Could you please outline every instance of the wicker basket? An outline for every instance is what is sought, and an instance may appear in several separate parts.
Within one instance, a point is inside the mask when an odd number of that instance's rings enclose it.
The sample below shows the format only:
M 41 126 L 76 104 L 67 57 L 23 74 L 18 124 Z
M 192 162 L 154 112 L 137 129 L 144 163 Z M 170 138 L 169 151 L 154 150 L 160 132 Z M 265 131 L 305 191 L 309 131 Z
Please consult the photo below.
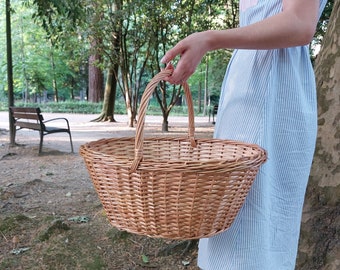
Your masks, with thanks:
M 90 142 L 81 146 L 80 152 L 84 159 L 88 170 L 111 224 L 119 229 L 142 235 L 174 239 L 194 239 L 212 236 L 229 228 L 242 205 L 261 164 L 266 161 L 266 152 L 258 146 L 235 141 L 212 139 L 194 139 L 194 117 L 191 94 L 187 83 L 183 84 L 188 105 L 189 126 L 188 137 L 181 138 L 167 137 L 160 137 L 144 138 L 144 123 L 147 104 L 150 97 L 156 86 L 164 77 L 169 75 L 169 71 L 165 70 L 156 75 L 147 86 L 141 101 L 138 123 L 136 129 L 136 137 L 128 138 L 113 138 Z

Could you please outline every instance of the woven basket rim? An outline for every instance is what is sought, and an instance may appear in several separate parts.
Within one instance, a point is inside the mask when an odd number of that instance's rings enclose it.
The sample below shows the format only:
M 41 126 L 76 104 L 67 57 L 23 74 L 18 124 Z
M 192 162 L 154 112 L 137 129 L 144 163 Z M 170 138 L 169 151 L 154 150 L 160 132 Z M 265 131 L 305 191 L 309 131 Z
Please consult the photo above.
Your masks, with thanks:
M 158 170 L 171 167 L 175 170 L 196 172 L 200 170 L 204 167 L 204 171 L 201 173 L 222 169 L 225 171 L 226 164 L 229 164 L 228 171 L 250 167 L 246 162 L 252 162 L 256 164 L 257 159 L 262 162 L 261 160 L 266 157 L 266 151 L 258 145 L 246 143 L 240 141 L 203 138 L 195 139 L 199 148 L 200 143 L 212 143 L 216 142 L 228 145 L 238 146 L 242 149 L 251 149 L 253 153 L 252 155 L 248 154 L 248 155 L 236 158 L 224 158 L 216 159 L 218 158 L 196 160 L 194 159 L 178 159 L 174 160 L 164 159 L 151 159 L 145 156 L 139 165 L 139 169 L 144 170 Z M 95 155 L 99 156 L 103 159 L 109 160 L 114 166 L 126 168 L 130 167 L 134 160 L 134 156 L 117 156 L 113 154 L 109 154 L 102 150 L 94 150 L 91 146 L 95 147 L 101 144 L 108 143 L 117 142 L 121 143 L 122 141 L 131 142 L 129 146 L 134 147 L 134 137 L 123 137 L 119 138 L 107 138 L 89 142 L 80 147 L 86 152 L 86 155 Z M 190 144 L 188 137 L 180 137 L 163 136 L 159 137 L 145 137 L 144 142 L 148 141 L 152 142 L 155 140 L 167 142 L 174 141 L 186 141 Z M 229 165 L 235 163 L 232 167 Z M 209 167 L 213 167 L 210 171 Z

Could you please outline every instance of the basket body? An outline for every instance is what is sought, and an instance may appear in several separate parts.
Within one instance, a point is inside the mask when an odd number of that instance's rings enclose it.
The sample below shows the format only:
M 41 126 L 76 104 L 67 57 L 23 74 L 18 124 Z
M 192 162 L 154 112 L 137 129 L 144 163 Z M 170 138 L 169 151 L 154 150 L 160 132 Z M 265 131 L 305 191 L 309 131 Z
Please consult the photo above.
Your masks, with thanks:
M 261 164 L 266 160 L 266 154 L 264 150 L 256 145 L 246 144 L 234 141 L 211 139 L 196 139 L 196 147 L 192 147 L 187 138 L 155 137 L 143 139 L 143 157 L 135 171 L 131 171 L 131 166 L 134 160 L 135 152 L 135 138 L 104 139 L 82 145 L 80 150 L 96 190 L 112 225 L 120 229 L 146 236 L 176 239 L 194 239 L 212 236 L 229 228 L 242 205 Z
M 162 137 L 144 138 L 144 122 L 148 101 L 158 83 L 171 74 L 171 70 L 163 70 L 152 79 L 144 91 L 140 105 L 139 116 L 136 129 L 136 136 L 132 138 L 117 138 L 105 139 L 81 145 L 80 152 L 84 159 L 94 185 L 109 219 L 112 225 L 120 229 L 146 236 L 176 239 L 194 239 L 212 236 L 229 228 L 244 202 L 252 183 L 255 178 L 260 166 L 266 159 L 266 153 L 260 146 L 233 141 L 212 139 L 194 139 L 194 112 L 190 90 L 187 83 L 182 84 L 186 97 L 188 108 L 188 137 L 182 138 Z

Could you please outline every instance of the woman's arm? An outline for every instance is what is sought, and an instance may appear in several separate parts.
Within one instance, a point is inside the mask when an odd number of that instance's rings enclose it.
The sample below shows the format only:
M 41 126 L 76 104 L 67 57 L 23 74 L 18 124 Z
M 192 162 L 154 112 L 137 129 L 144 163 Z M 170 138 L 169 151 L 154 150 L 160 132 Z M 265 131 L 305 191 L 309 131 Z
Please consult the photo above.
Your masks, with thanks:
M 167 79 L 170 83 L 178 84 L 188 79 L 193 73 L 204 55 L 209 51 L 219 49 L 271 49 L 282 48 L 305 45 L 309 43 L 313 37 L 318 19 L 319 0 L 283 0 L 283 10 L 278 14 L 248 26 L 224 30 L 211 30 L 192 34 L 182 40 L 174 47 L 166 53 L 160 62 L 168 63 L 178 55 L 182 56 L 181 57 L 171 77 Z
M 225 48 L 252 49 L 271 49 L 282 48 L 305 45 L 311 41 L 315 31 L 318 18 L 319 2 L 318 0 L 284 0 L 282 12 L 259 22 L 248 26 L 228 30 L 214 31 L 209 35 L 208 46 L 210 50 Z

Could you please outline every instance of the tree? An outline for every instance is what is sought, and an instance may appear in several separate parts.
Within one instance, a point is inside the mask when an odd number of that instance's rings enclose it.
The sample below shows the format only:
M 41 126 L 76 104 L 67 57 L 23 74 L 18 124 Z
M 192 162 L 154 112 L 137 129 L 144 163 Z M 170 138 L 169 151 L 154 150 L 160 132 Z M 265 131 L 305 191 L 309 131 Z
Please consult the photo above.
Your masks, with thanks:
M 234 1 L 214 1 L 214 3 L 205 0 L 197 1 L 188 0 L 186 1 L 180 1 L 175 4 L 171 2 L 169 6 L 154 4 L 153 13 L 150 18 L 158 18 L 151 21 L 151 25 L 154 25 L 154 31 L 157 41 L 155 47 L 155 63 L 158 63 L 158 59 L 172 46 L 181 39 L 194 32 L 210 29 L 222 29 L 228 27 L 237 27 L 238 3 Z M 199 113 L 201 110 L 201 100 L 203 96 L 204 113 L 207 111 L 207 106 L 213 93 L 219 93 L 224 73 L 220 67 L 223 59 L 227 63 L 229 59 L 230 55 L 229 51 L 222 50 L 209 53 L 202 59 L 202 63 L 198 66 L 197 71 L 189 80 L 193 95 L 198 101 Z M 161 84 L 156 93 L 156 97 L 162 111 L 163 118 L 162 131 L 164 132 L 168 131 L 168 118 L 171 111 L 181 97 L 181 90 L 177 87 L 167 87 Z M 201 93 L 203 81 L 204 81 L 204 95 Z M 213 69 L 210 67 L 213 62 Z M 218 66 L 214 65 L 218 62 Z
M 97 66 L 102 63 L 102 59 L 101 55 L 97 53 L 93 53 L 89 58 L 88 69 L 88 101 L 91 102 L 98 102 L 102 101 L 103 95 L 104 77 L 101 68 Z M 91 47 L 94 48 L 102 41 L 94 39 L 91 43 Z
M 13 106 L 14 104 L 13 83 L 13 74 L 12 53 L 12 49 L 11 28 L 11 7 L 10 0 L 6 0 L 6 36 L 7 58 L 7 78 L 9 95 L 8 106 Z M 15 129 L 13 120 L 12 119 L 9 114 L 10 137 L 10 142 L 12 145 L 15 143 L 14 136 Z
M 102 52 L 106 60 L 102 66 L 108 66 L 106 90 L 110 93 L 105 93 L 103 109 L 96 121 L 105 121 L 114 119 L 111 108 L 108 104 L 107 98 L 113 98 L 111 88 L 116 85 L 111 79 L 111 74 L 115 74 L 116 81 L 121 91 L 129 118 L 129 126 L 133 126 L 136 116 L 142 88 L 151 77 L 160 70 L 159 60 L 166 50 L 180 39 L 194 31 L 199 31 L 214 27 L 221 28 L 224 23 L 229 25 L 235 22 L 235 9 L 230 9 L 231 14 L 225 12 L 224 0 L 211 6 L 210 1 L 194 1 L 190 0 L 173 3 L 161 1 L 120 1 L 120 9 L 110 8 L 117 6 L 119 1 L 107 1 L 102 11 L 103 15 L 93 29 L 98 31 L 97 35 L 103 38 L 103 41 L 97 49 Z M 180 89 L 176 87 L 169 87 L 161 83 L 154 95 L 160 105 L 163 117 L 163 131 L 169 130 L 167 125 L 169 113 L 180 97 Z M 207 6 L 211 7 L 210 18 L 200 15 L 206 11 Z M 110 72 L 110 66 L 115 66 L 118 62 L 119 68 L 118 72 Z M 228 5 L 235 6 L 232 2 L 228 0 Z M 119 46 L 119 53 L 114 51 Z M 113 106 L 115 103 L 110 101 Z
M 100 116 L 92 121 L 106 121 L 115 122 L 114 115 L 116 94 L 117 90 L 118 81 L 120 46 L 122 27 L 122 18 L 119 14 L 121 10 L 122 6 L 122 0 L 116 0 L 111 3 L 108 3 L 108 9 L 112 11 L 109 17 L 112 22 L 111 26 L 114 28 L 110 32 L 110 39 L 108 44 L 111 44 L 107 57 L 109 59 L 108 63 L 106 83 L 105 82 L 104 98 L 102 110 Z
M 54 0 L 43 1 L 41 0 L 16 0 L 18 6 L 21 4 L 32 13 L 29 19 L 31 23 L 26 23 L 25 28 L 22 32 L 26 39 L 26 51 L 29 51 L 31 59 L 27 58 L 27 75 L 29 83 L 36 82 L 40 84 L 28 85 L 32 88 L 31 92 L 36 95 L 42 95 L 38 91 L 53 89 L 54 97 L 55 102 L 59 100 L 59 95 L 66 99 L 69 96 L 74 97 L 74 92 L 73 87 L 83 84 L 83 74 L 84 58 L 88 55 L 86 51 L 88 47 L 87 43 L 81 42 L 82 34 L 79 29 L 84 26 L 85 20 L 85 14 L 82 3 L 83 0 L 77 0 L 73 1 L 63 0 L 58 1 Z M 48 61 L 49 66 L 45 65 L 44 61 Z M 34 80 L 30 79 L 34 73 Z M 32 17 L 35 24 L 32 24 Z M 64 92 L 69 89 L 69 93 Z M 19 15 L 23 11 L 20 10 Z
M 318 95 L 318 134 L 315 154 L 307 191 L 302 223 L 297 269 L 306 270 L 312 269 L 325 270 L 340 269 L 339 254 L 340 250 L 339 241 L 339 224 L 340 208 L 339 204 L 340 192 L 340 92 L 340 50 L 339 46 L 340 42 L 340 0 L 335 0 L 333 9 L 321 50 L 316 60 L 315 70 L 316 76 Z
M 122 26 L 120 45 L 120 59 L 119 63 L 121 80 L 119 85 L 124 98 L 128 117 L 128 125 L 132 127 L 136 118 L 137 112 L 137 106 L 139 101 L 142 82 L 143 77 L 146 71 L 146 66 L 150 57 L 152 48 L 152 40 L 146 27 L 149 17 L 144 13 L 149 5 L 148 1 L 125 1 L 125 4 L 122 9 L 124 16 Z
M 104 78 L 102 69 L 100 67 L 103 61 L 102 56 L 96 48 L 100 47 L 103 41 L 102 37 L 99 35 L 89 35 L 91 50 L 92 53 L 89 58 L 88 69 L 89 78 L 88 79 L 88 101 L 93 102 L 98 102 L 102 101 L 103 97 Z M 101 21 L 103 16 L 103 12 L 101 8 L 101 1 L 90 1 L 92 4 L 93 15 L 90 18 L 90 25 L 92 25 L 92 28 L 97 26 Z
M 167 3 L 153 3 L 154 8 L 150 10 L 149 17 L 152 18 L 151 23 L 153 46 L 153 51 L 151 59 L 152 61 L 150 68 L 153 75 L 160 71 L 159 59 L 164 55 L 169 46 L 177 41 L 187 33 L 189 32 L 192 27 L 192 21 L 195 8 L 195 1 L 189 1 L 179 2 L 177 7 L 173 6 L 171 2 Z M 154 95 L 160 107 L 163 116 L 162 129 L 163 132 L 168 132 L 168 121 L 169 115 L 172 109 L 177 103 L 181 97 L 181 87 L 175 86 L 170 86 L 163 82 L 162 82 L 156 87 Z M 176 29 L 172 29 L 172 26 L 184 21 L 188 23 L 183 25 L 183 27 Z

